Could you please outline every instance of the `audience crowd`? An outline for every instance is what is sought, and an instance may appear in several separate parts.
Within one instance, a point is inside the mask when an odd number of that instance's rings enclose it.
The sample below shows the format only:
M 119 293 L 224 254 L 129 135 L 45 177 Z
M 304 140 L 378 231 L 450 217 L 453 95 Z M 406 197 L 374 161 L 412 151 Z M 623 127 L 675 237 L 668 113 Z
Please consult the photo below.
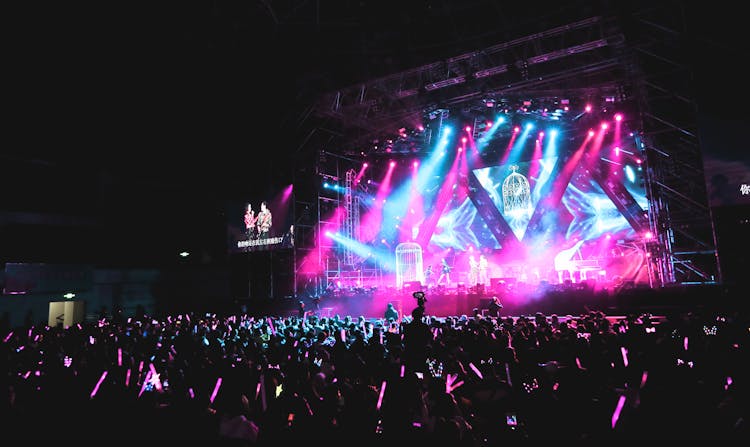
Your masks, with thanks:
M 350 316 L 267 316 L 202 314 L 111 316 L 67 327 L 31 326 L 2 328 L 2 418 L 6 439 L 19 439 L 24 445 L 51 444 L 77 445 L 104 444 L 249 446 L 306 445 L 426 445 L 479 446 L 551 443 L 580 444 L 664 442 L 671 444 L 704 440 L 718 443 L 748 439 L 748 349 L 750 321 L 740 312 L 682 311 L 656 318 L 644 312 L 613 317 L 595 309 L 576 316 L 550 314 L 436 317 L 429 315 L 429 306 L 420 305 L 405 316 L 375 319 Z

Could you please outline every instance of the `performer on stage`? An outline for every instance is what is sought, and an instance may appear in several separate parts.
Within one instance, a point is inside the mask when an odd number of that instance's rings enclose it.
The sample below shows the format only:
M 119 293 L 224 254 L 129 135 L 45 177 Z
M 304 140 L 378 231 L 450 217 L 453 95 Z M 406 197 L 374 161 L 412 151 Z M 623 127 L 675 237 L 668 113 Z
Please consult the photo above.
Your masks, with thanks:
M 431 264 L 429 265 L 428 265 L 424 273 L 425 284 L 427 288 L 431 287 L 434 280 L 434 274 L 433 269 Z
M 256 235 L 255 231 L 257 219 L 251 203 L 248 203 L 245 211 L 244 218 L 244 222 L 246 230 L 246 235 L 248 239 L 253 239 Z
M 445 285 L 450 285 L 451 281 L 450 277 L 450 273 L 452 268 L 444 257 L 441 261 L 441 273 L 436 284 L 441 285 L 445 282 Z
M 486 287 L 489 282 L 488 269 L 489 265 L 486 256 L 482 253 L 479 258 L 478 265 L 478 283 Z
M 469 255 L 469 267 L 468 282 L 470 287 L 476 286 L 478 282 L 479 268 L 479 263 L 475 258 L 473 254 Z
M 270 237 L 270 232 L 272 224 L 272 215 L 270 211 L 267 206 L 267 202 L 262 200 L 260 207 L 260 211 L 257 216 L 257 221 L 256 225 L 259 239 L 265 239 Z

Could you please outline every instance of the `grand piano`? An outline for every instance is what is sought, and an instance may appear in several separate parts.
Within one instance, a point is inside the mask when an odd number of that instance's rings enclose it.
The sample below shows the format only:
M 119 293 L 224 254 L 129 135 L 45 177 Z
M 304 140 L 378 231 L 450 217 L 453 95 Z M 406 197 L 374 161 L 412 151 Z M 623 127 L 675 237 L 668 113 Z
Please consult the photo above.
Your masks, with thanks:
M 565 279 L 565 272 L 567 272 L 570 280 L 575 284 L 577 275 L 581 281 L 588 279 L 588 272 L 599 272 L 602 268 L 598 259 L 583 259 L 580 249 L 584 242 L 579 240 L 575 245 L 558 253 L 555 257 L 554 262 L 556 272 L 557 272 L 559 283 L 563 283 Z

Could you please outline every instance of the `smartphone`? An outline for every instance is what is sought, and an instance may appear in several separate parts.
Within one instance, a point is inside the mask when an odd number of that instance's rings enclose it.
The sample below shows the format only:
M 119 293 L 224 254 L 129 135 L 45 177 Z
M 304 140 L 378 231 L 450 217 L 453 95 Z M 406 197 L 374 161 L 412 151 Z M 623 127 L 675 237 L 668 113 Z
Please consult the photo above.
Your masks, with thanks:
M 415 372 L 417 378 L 421 380 L 425 377 L 424 376 L 422 372 Z
M 507 413 L 506 416 L 506 425 L 512 428 L 514 428 L 518 425 L 516 413 Z

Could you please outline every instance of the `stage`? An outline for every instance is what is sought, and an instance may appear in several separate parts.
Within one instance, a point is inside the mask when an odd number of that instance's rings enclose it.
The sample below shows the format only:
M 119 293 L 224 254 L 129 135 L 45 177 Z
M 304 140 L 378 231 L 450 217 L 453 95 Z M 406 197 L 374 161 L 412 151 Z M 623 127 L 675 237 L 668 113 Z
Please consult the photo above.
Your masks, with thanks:
M 473 315 L 475 310 L 480 313 L 486 313 L 491 298 L 496 295 L 503 305 L 501 316 L 534 315 L 537 311 L 547 315 L 579 315 L 594 310 L 603 312 L 608 315 L 621 315 L 647 313 L 662 314 L 705 308 L 733 310 L 739 306 L 745 306 L 734 289 L 711 284 L 654 288 L 642 285 L 624 284 L 616 288 L 594 287 L 587 283 L 572 284 L 542 285 L 501 289 L 475 290 L 456 287 L 446 288 L 434 288 L 425 290 L 427 315 L 438 317 Z M 298 300 L 305 301 L 306 309 L 321 317 L 346 316 L 371 318 L 382 318 L 388 303 L 393 303 L 400 316 L 409 315 L 417 305 L 417 299 L 413 297 L 414 290 L 398 290 L 389 287 L 382 289 L 375 288 L 337 290 L 318 297 L 305 296 L 250 305 L 250 313 L 295 316 Z

